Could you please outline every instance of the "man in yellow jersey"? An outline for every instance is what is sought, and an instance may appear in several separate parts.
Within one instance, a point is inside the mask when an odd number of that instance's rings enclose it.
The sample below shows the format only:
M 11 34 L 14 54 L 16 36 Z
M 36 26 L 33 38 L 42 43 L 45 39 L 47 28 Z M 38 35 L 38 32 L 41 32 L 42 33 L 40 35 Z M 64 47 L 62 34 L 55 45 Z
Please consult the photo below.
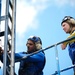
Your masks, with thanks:
M 61 23 L 62 28 L 65 32 L 66 34 L 70 34 L 67 39 L 68 39 L 75 36 L 75 19 L 73 17 L 69 16 L 65 16 Z M 64 50 L 67 46 L 68 44 L 68 49 L 70 58 L 71 58 L 73 66 L 75 63 L 75 39 L 72 40 L 67 42 L 62 43 L 61 46 L 62 50 Z M 74 69 L 74 75 L 75 75 L 75 67 Z

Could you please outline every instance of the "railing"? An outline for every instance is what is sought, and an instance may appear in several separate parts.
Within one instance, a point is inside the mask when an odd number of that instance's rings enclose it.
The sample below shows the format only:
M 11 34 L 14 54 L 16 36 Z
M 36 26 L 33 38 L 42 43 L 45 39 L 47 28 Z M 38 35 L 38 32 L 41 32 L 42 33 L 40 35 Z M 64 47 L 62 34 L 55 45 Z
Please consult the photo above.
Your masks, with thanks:
M 75 67 L 75 65 L 71 65 L 73 66 L 70 66 L 59 71 L 59 72 L 63 72 L 67 70 L 71 69 Z M 54 71 L 56 72 L 50 75 L 54 75 L 58 74 L 58 71 Z
M 26 56 L 20 59 L 15 60 L 17 61 L 22 60 L 26 58 L 35 54 L 46 50 L 53 47 L 65 42 L 70 41 L 74 39 L 75 39 L 75 37 L 70 38 L 68 39 L 57 43 L 47 47 L 39 50 L 30 54 L 29 54 Z
M 39 50 L 39 51 L 34 52 L 20 59 L 15 60 L 18 61 L 28 58 L 26 57 L 28 57 L 40 52 L 47 50 L 53 47 L 55 47 L 56 60 L 57 67 L 57 71 L 53 74 L 51 75 L 56 75 L 56 74 L 60 75 L 60 72 L 62 72 L 72 68 L 75 67 L 75 65 L 72 66 L 64 69 L 62 70 L 60 70 L 59 63 L 58 53 L 57 46 L 58 45 L 62 43 L 70 41 L 75 39 L 75 35 L 74 37 L 68 39 L 57 43 L 47 47 Z

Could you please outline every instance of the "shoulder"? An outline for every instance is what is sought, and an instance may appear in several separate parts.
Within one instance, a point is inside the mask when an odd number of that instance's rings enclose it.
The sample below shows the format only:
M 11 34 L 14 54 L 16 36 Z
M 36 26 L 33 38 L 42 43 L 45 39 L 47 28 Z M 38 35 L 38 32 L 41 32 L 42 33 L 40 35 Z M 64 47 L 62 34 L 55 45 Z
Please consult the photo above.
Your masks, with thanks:
M 45 57 L 45 53 L 44 52 L 40 52 L 36 54 L 41 57 Z

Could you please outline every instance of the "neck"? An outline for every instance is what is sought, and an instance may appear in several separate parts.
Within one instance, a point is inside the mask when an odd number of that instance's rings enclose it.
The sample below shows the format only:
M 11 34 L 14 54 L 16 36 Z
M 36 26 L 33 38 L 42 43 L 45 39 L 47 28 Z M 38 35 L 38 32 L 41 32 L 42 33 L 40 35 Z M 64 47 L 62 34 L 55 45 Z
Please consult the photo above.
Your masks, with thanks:
M 72 27 L 71 31 L 70 35 L 71 34 L 75 31 L 75 27 Z

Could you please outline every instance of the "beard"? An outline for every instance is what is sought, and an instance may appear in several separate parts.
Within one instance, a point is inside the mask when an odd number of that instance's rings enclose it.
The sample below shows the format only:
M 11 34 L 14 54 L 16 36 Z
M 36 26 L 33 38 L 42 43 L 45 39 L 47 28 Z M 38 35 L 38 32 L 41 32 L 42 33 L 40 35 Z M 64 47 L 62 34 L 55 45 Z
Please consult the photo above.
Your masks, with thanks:
M 29 47 L 27 47 L 27 53 L 32 53 L 36 51 L 36 49 L 32 49 Z

